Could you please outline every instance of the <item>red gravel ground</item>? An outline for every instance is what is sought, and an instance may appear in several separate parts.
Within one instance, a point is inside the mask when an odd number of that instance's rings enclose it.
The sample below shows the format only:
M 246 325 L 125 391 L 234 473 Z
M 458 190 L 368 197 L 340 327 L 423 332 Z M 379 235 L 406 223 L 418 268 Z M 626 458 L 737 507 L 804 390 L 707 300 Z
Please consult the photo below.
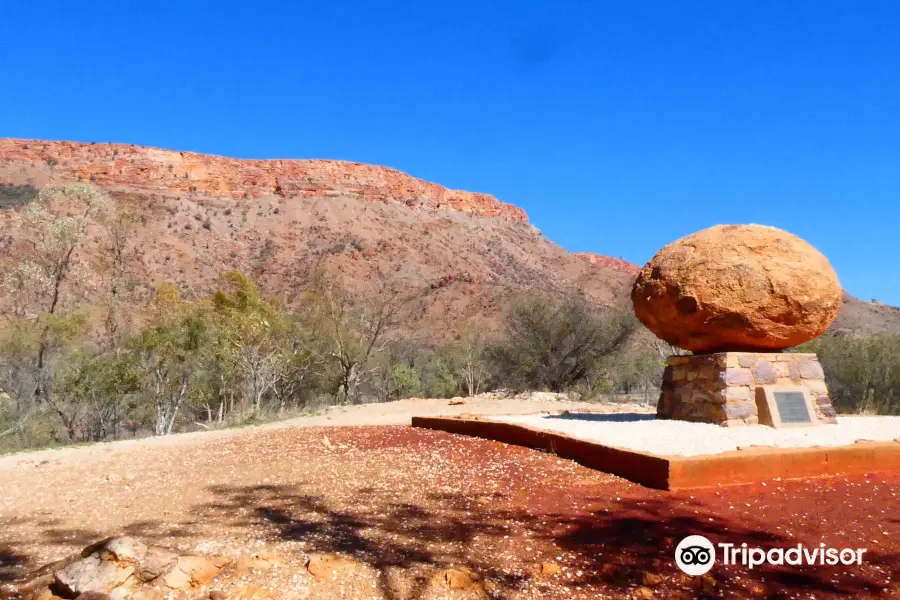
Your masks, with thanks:
M 900 598 L 900 473 L 778 482 L 681 493 L 654 491 L 534 450 L 434 431 L 393 426 L 257 430 L 177 444 L 137 445 L 120 449 L 101 447 L 63 451 L 56 456 L 0 461 L 0 581 L 11 580 L 30 569 L 113 533 L 128 533 L 152 542 L 193 547 L 205 540 L 218 540 L 236 547 L 262 544 L 284 550 L 348 553 L 372 567 L 373 579 L 367 598 L 441 598 L 425 592 L 426 582 L 441 569 L 465 565 L 484 577 L 487 594 L 496 598 Z M 744 568 L 717 564 L 705 579 L 681 575 L 673 561 L 675 544 L 689 534 L 702 534 L 714 541 L 763 547 L 820 546 L 867 548 L 862 566 L 778 567 Z M 554 577 L 541 577 L 540 564 L 556 563 L 564 570 Z M 356 597 L 336 592 L 311 597 Z

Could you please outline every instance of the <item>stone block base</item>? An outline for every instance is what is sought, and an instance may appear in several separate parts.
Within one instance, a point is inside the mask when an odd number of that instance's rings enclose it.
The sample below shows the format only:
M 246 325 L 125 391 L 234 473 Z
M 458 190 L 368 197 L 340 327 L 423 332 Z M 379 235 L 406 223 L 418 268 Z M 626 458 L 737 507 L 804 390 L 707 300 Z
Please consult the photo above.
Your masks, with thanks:
M 767 385 L 803 385 L 813 398 L 819 423 L 836 423 L 835 413 L 828 394 L 823 371 L 815 353 L 775 353 L 723 352 L 689 356 L 671 356 L 667 360 L 657 412 L 659 418 L 715 423 L 725 426 L 739 426 L 759 423 L 756 387 Z

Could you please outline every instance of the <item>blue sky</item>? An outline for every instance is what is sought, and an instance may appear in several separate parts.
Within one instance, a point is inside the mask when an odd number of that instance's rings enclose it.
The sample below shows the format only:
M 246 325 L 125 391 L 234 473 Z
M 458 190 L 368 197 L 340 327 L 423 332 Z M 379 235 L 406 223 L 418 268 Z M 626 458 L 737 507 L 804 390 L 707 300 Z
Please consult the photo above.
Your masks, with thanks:
M 665 243 L 713 224 L 754 222 L 782 227 L 807 239 L 830 257 L 845 288 L 856 296 L 900 305 L 900 234 L 900 3 L 893 1 L 706 1 L 562 0 L 549 2 L 491 0 L 430 3 L 416 0 L 302 2 L 0 0 L 0 136 L 124 142 L 250 158 L 333 158 L 387 165 L 453 188 L 487 192 L 527 210 L 533 223 L 566 249 L 616 255 L 642 265 Z

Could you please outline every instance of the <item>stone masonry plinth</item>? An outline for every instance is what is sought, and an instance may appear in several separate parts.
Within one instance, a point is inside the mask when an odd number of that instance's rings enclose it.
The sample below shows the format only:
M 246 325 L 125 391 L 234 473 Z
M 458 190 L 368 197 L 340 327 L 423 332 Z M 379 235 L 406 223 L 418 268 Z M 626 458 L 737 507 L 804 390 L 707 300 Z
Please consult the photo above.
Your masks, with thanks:
M 667 360 L 657 412 L 659 418 L 715 423 L 725 426 L 758 424 L 757 387 L 767 385 L 803 385 L 812 397 L 820 423 L 836 423 L 835 413 L 829 397 L 822 368 L 815 354 L 803 353 L 727 352 L 687 356 L 671 356 Z

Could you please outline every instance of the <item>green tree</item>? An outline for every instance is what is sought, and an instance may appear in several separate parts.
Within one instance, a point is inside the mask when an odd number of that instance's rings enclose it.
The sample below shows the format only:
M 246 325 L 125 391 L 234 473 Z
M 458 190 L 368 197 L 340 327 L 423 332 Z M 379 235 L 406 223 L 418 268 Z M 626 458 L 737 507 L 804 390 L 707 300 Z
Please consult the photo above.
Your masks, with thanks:
M 456 368 L 456 372 L 469 397 L 477 395 L 482 389 L 490 374 L 486 353 L 485 334 L 485 324 L 480 320 L 473 320 L 462 325 L 457 333 L 457 341 L 451 346 Z
M 96 281 L 88 265 L 77 258 L 85 243 L 88 230 L 92 225 L 103 227 L 115 210 L 110 197 L 93 187 L 80 185 L 48 186 L 41 190 L 37 199 L 25 208 L 20 225 L 25 246 L 22 259 L 6 280 L 7 299 L 6 312 L 8 318 L 29 318 L 40 324 L 34 363 L 35 370 L 33 396 L 36 401 L 52 402 L 54 340 L 58 338 L 56 328 Z
M 103 323 L 103 334 L 106 350 L 118 352 L 122 349 L 122 338 L 131 331 L 133 314 L 127 309 L 138 301 L 141 285 L 135 271 L 135 267 L 139 261 L 139 250 L 133 243 L 134 230 L 140 219 L 134 208 L 117 205 L 116 210 L 104 210 L 104 235 L 100 240 L 100 246 L 94 256 L 94 269 L 102 281 Z
M 427 397 L 438 398 L 444 398 L 456 396 L 460 390 L 460 382 L 459 378 L 460 364 L 458 349 L 452 346 L 445 346 L 430 355 L 423 367 L 422 382 L 423 392 Z
M 220 279 L 220 287 L 212 297 L 213 317 L 219 334 L 221 356 L 238 371 L 241 383 L 242 402 L 249 402 L 256 411 L 260 410 L 264 396 L 272 391 L 283 376 L 287 363 L 285 356 L 293 351 L 290 345 L 290 321 L 275 303 L 262 297 L 256 285 L 243 274 L 236 272 L 226 272 Z
M 893 334 L 880 334 L 863 336 L 840 333 L 826 335 L 794 349 L 794 351 L 816 353 L 825 373 L 830 396 L 835 409 L 840 412 L 890 414 L 900 414 L 900 336 Z
M 377 359 L 387 348 L 390 331 L 399 323 L 410 300 L 410 296 L 403 294 L 387 280 L 381 279 L 375 289 L 363 294 L 354 295 L 338 282 L 326 279 L 320 272 L 314 279 L 313 290 L 307 295 L 308 301 L 305 319 L 316 340 L 316 353 L 326 358 L 336 375 L 336 394 L 339 404 L 355 403 L 358 399 L 360 386 L 371 379 L 378 369 Z
M 48 408 L 60 418 L 67 432 L 71 432 L 65 400 L 57 398 L 55 394 L 42 394 L 37 397 L 44 402 L 36 402 L 34 394 L 35 388 L 43 384 L 47 389 L 52 389 L 58 374 L 57 364 L 64 364 L 68 357 L 77 350 L 78 342 L 87 328 L 87 319 L 83 312 L 43 313 L 26 317 L 16 317 L 8 321 L 0 339 L 0 387 L 12 394 L 15 399 L 17 417 L 15 425 L 21 447 L 29 445 L 25 430 L 29 419 L 36 415 L 43 414 L 42 405 Z M 44 361 L 43 368 L 39 368 L 41 357 Z
M 72 356 L 67 367 L 63 369 L 55 386 L 59 413 L 71 441 L 101 441 L 110 437 L 118 438 L 129 407 L 129 399 L 140 391 L 143 384 L 141 366 L 137 355 L 108 353 L 96 356 L 81 354 Z
M 389 395 L 390 399 L 395 400 L 417 396 L 421 393 L 421 383 L 419 372 L 413 367 L 407 364 L 394 364 L 390 369 L 389 380 Z
M 280 364 L 281 374 L 272 389 L 274 396 L 278 403 L 278 415 L 282 414 L 286 407 L 299 405 L 305 392 L 321 385 L 318 380 L 327 359 L 314 351 L 315 345 L 309 338 L 309 333 L 301 329 L 296 323 L 292 329 L 293 337 L 285 347 L 280 357 Z
M 211 343 L 211 325 L 208 313 L 205 309 L 183 301 L 176 287 L 171 284 L 163 284 L 158 288 L 150 307 L 150 324 L 138 334 L 131 345 L 141 359 L 147 384 L 155 405 L 154 435 L 171 435 L 180 410 L 188 394 L 189 386 L 197 384 L 197 376 L 203 361 L 203 352 Z
M 656 347 L 640 346 L 631 349 L 614 358 L 611 362 L 613 367 L 609 376 L 612 389 L 628 394 L 639 392 L 643 393 L 645 401 L 649 401 L 651 392 L 659 389 L 665 364 Z

